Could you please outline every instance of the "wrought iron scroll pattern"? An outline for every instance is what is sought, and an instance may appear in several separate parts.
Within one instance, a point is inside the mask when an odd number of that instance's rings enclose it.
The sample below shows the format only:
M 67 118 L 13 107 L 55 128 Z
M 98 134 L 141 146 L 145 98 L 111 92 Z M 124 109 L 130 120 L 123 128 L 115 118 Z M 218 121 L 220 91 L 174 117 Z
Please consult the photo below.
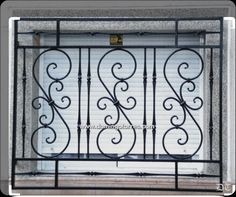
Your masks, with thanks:
M 97 146 L 100 152 L 105 156 L 112 159 L 119 159 L 129 154 L 133 148 L 136 142 L 136 131 L 132 125 L 131 121 L 130 120 L 126 114 L 124 110 L 132 110 L 136 105 L 136 100 L 133 96 L 129 96 L 126 100 L 128 104 L 129 103 L 133 102 L 131 106 L 126 106 L 119 101 L 117 94 L 117 89 L 121 84 L 125 86 L 120 86 L 120 91 L 124 92 L 128 91 L 129 87 L 129 85 L 127 81 L 128 80 L 135 74 L 137 68 L 137 64 L 136 60 L 134 56 L 130 51 L 123 49 L 112 49 L 105 53 L 101 58 L 98 64 L 97 71 L 98 76 L 99 80 L 109 95 L 109 98 L 108 96 L 104 96 L 100 98 L 97 102 L 97 106 L 100 110 L 104 110 L 107 108 L 107 104 L 103 103 L 101 106 L 101 102 L 105 100 L 111 102 L 115 107 L 117 115 L 116 120 L 112 122 L 113 116 L 109 114 L 105 116 L 104 121 L 107 126 L 114 126 L 118 124 L 119 123 L 121 114 L 123 114 L 124 117 L 127 121 L 131 128 L 132 129 L 134 138 L 129 149 L 126 153 L 116 156 L 107 153 L 101 148 L 100 143 L 101 134 L 105 131 L 111 129 L 115 129 L 117 132 L 119 136 L 118 138 L 115 137 L 111 139 L 111 143 L 115 145 L 116 145 L 120 144 L 123 138 L 122 131 L 119 129 L 114 127 L 112 128 L 104 128 L 100 130 L 97 136 L 97 141 L 96 139 Z M 123 65 L 119 62 L 114 63 L 111 68 L 111 72 L 112 76 L 118 81 L 114 84 L 112 92 L 109 89 L 103 80 L 101 76 L 101 66 L 103 61 L 106 57 L 108 55 L 114 52 L 118 51 L 126 53 L 127 55 L 131 57 L 134 65 L 131 74 L 125 77 L 121 77 L 117 75 L 115 69 L 122 69 Z
M 37 155 L 47 158 L 56 157 L 62 154 L 67 148 L 70 142 L 71 137 L 71 133 L 68 125 L 65 120 L 62 116 L 59 110 L 64 110 L 69 107 L 71 103 L 71 99 L 67 96 L 61 96 L 61 103 L 67 103 L 63 106 L 53 100 L 52 88 L 55 88 L 56 92 L 60 92 L 64 89 L 64 85 L 62 81 L 67 78 L 71 71 L 72 65 L 71 59 L 67 53 L 62 50 L 58 49 L 49 49 L 42 52 L 35 60 L 33 64 L 33 78 L 35 82 L 44 95 L 35 97 L 32 101 L 32 107 L 38 111 L 42 106 L 41 100 L 47 103 L 51 110 L 51 118 L 48 118 L 47 114 L 40 114 L 39 119 L 40 126 L 33 131 L 31 138 L 31 144 L 32 148 Z M 49 129 L 53 135 L 52 139 L 49 135 L 45 140 L 47 144 L 53 144 L 57 138 L 57 134 L 56 130 L 52 126 L 53 121 L 54 123 L 55 117 L 56 113 L 65 126 L 68 133 L 68 137 L 67 141 L 65 145 L 59 153 L 52 155 L 47 155 L 39 153 L 33 142 L 36 134 L 41 130 L 45 129 Z M 68 71 L 61 77 L 57 78 L 52 75 L 50 70 L 52 69 L 54 70 L 58 68 L 58 64 L 54 62 L 51 63 L 46 66 L 46 75 L 53 81 L 48 85 L 48 89 L 46 91 L 40 83 L 36 76 L 37 76 L 36 66 L 39 65 L 39 61 L 42 56 L 51 51 L 58 52 L 62 54 L 68 61 L 69 65 L 68 66 Z
M 179 49 L 170 54 L 170 55 L 165 62 L 163 71 L 165 80 L 175 95 L 175 97 L 167 97 L 163 102 L 163 106 L 165 110 L 169 111 L 173 109 L 173 105 L 171 102 L 168 106 L 167 103 L 171 100 L 177 103 L 182 108 L 183 116 L 181 120 L 177 123 L 176 119 L 177 120 L 181 119 L 177 115 L 173 115 L 170 119 L 170 124 L 171 122 L 172 127 L 167 130 L 164 134 L 162 140 L 162 144 L 165 151 L 168 155 L 175 159 L 186 159 L 190 158 L 196 154 L 199 150 L 201 147 L 203 139 L 203 133 L 201 128 L 196 120 L 192 114 L 191 110 L 192 111 L 200 110 L 202 108 L 203 104 L 203 99 L 198 96 L 194 97 L 193 99 L 193 103 L 197 104 L 197 100 L 200 104 L 196 107 L 194 107 L 187 103 L 183 95 L 183 89 L 186 84 L 190 84 L 192 87 L 188 87 L 187 90 L 189 92 L 194 92 L 196 89 L 196 85 L 194 81 L 195 80 L 200 77 L 203 72 L 204 66 L 203 60 L 200 54 L 194 50 L 192 49 L 186 48 L 182 48 L 184 49 Z M 185 139 L 179 138 L 177 141 L 178 145 L 186 145 L 189 139 L 189 135 L 188 131 L 184 128 L 184 125 L 186 121 L 187 114 L 189 115 L 198 129 L 200 134 L 200 141 L 198 146 L 195 151 L 191 154 L 186 155 L 179 157 L 177 155 L 171 154 L 166 146 L 165 140 L 168 133 L 173 132 L 176 130 L 180 130 L 184 133 L 185 137 Z M 178 65 L 177 70 L 178 75 L 183 81 L 179 88 L 179 92 L 174 88 L 172 84 L 169 80 L 167 76 L 167 66 L 169 61 L 172 57 L 177 55 L 178 53 L 183 51 L 188 51 L 194 54 L 199 58 L 200 62 L 200 66 L 199 73 L 198 73 L 193 77 L 186 77 L 182 74 L 181 69 L 187 69 L 191 66 L 186 62 L 182 62 L 182 63 Z

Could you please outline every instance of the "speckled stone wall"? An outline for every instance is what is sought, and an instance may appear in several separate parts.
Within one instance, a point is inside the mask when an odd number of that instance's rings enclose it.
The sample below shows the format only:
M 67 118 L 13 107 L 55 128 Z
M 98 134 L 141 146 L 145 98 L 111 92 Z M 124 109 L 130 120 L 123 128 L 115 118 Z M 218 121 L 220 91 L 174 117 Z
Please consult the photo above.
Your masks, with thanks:
M 227 13 L 227 9 L 206 9 L 202 8 L 200 9 L 173 9 L 169 10 L 159 9 L 152 9 L 144 10 L 140 9 L 124 10 L 52 10 L 54 11 L 46 10 L 15 10 L 14 15 L 21 17 L 101 17 L 148 17 L 192 17 L 223 16 Z M 123 30 L 127 31 L 142 30 L 166 30 L 173 29 L 173 24 L 169 23 L 161 23 L 154 25 L 151 22 L 127 23 L 111 23 L 97 22 L 95 25 L 94 22 L 85 22 L 76 24 L 74 23 L 67 22 L 64 27 L 61 25 L 61 30 L 76 30 L 80 29 L 81 31 L 115 30 Z M 33 96 L 34 98 L 35 90 L 32 80 L 32 64 L 33 60 L 37 54 L 37 52 L 27 49 L 27 84 L 26 91 L 27 97 L 26 114 L 27 132 L 34 130 L 36 121 L 32 110 L 31 103 Z M 17 133 L 17 148 L 18 152 L 17 155 L 20 156 L 22 147 L 21 140 L 22 100 L 22 82 L 21 78 L 22 72 L 22 51 L 19 51 L 18 76 L 18 96 Z M 214 122 L 213 155 L 218 155 L 219 146 L 218 145 L 219 124 L 218 110 L 219 112 L 218 93 L 218 87 L 214 86 L 213 94 Z M 227 123 L 227 88 L 226 57 L 227 50 L 224 51 L 223 94 L 223 122 Z M 22 30 L 26 31 L 37 30 L 51 30 L 55 29 L 55 24 L 51 24 L 47 22 L 40 22 L 35 25 L 28 23 L 22 24 Z M 223 124 L 223 163 L 224 179 L 226 178 L 227 166 L 227 135 L 224 134 L 227 130 L 227 125 Z M 219 60 L 218 58 L 219 52 L 215 51 L 213 60 L 214 64 L 214 81 L 217 85 L 219 78 Z M 22 172 L 35 169 L 36 164 L 24 162 L 18 164 L 18 170 Z M 33 155 L 30 143 L 30 135 L 26 135 L 26 156 L 33 156 Z M 37 38 L 24 38 L 20 38 L 20 42 L 24 43 L 33 44 Z M 210 167 L 211 166 L 206 165 L 205 170 L 210 173 L 217 173 L 219 169 Z M 190 24 L 185 26 L 186 29 L 195 29 L 197 27 Z M 208 144 L 208 136 L 205 132 L 205 137 L 204 144 Z M 206 53 L 206 59 L 209 59 L 209 50 Z M 205 67 L 206 73 L 209 73 L 209 67 Z M 209 154 L 206 149 L 205 156 L 208 158 Z M 207 107 L 209 108 L 209 103 L 207 103 Z M 214 159 L 218 159 L 218 157 L 214 157 Z M 198 27 L 201 28 L 200 23 Z M 210 26 L 213 24 L 207 24 Z M 208 115 L 206 119 L 208 121 Z

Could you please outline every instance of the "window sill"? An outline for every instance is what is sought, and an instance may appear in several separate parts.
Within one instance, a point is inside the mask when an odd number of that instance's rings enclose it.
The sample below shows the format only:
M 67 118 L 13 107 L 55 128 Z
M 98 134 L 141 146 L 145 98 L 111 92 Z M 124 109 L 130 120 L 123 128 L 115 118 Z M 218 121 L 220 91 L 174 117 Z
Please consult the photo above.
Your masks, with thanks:
M 163 177 L 130 177 L 98 176 L 100 177 L 92 176 L 59 176 L 58 181 L 58 187 L 88 187 L 87 189 L 48 189 L 44 190 L 40 189 L 33 189 L 14 190 L 14 193 L 19 193 L 22 195 L 32 195 L 30 194 L 42 195 L 83 195 L 146 195 L 168 194 L 175 195 L 187 195 L 193 193 L 190 191 L 154 191 L 153 188 L 163 188 L 170 189 L 175 187 L 175 181 L 174 177 L 169 178 Z M 212 178 L 188 178 L 179 177 L 178 182 L 179 188 L 198 189 L 204 190 L 205 189 L 216 189 L 218 181 L 218 179 Z M 54 176 L 25 176 L 16 179 L 16 186 L 18 187 L 26 185 L 33 187 L 54 187 Z M 133 190 L 125 189 L 94 189 L 88 188 L 91 187 L 112 187 L 129 188 L 129 187 L 138 188 Z M 219 192 L 204 192 L 200 191 L 195 193 L 196 195 L 205 193 L 209 195 L 219 195 L 223 193 Z M 146 188 L 149 190 L 139 190 L 139 188 Z

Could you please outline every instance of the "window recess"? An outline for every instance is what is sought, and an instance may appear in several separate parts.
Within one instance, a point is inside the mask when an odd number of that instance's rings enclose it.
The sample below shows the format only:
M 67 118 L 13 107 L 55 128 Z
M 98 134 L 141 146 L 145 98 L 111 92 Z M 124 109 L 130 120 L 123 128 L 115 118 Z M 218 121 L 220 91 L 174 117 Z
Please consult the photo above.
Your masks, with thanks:
M 163 66 L 166 60 L 174 50 L 172 49 L 130 49 L 129 51 L 134 55 L 137 66 L 134 76 L 129 81 L 129 88 L 136 103 L 135 108 L 126 112 L 136 129 L 137 137 L 135 145 L 129 157 L 133 158 L 142 159 L 144 149 L 146 158 L 171 159 L 173 158 L 165 152 L 162 142 L 164 134 L 169 128 L 169 120 L 168 118 L 171 114 L 163 106 L 166 96 L 171 90 L 166 82 L 163 71 Z M 80 109 L 81 117 L 81 125 L 88 126 L 87 121 L 88 110 L 90 111 L 90 125 L 95 127 L 100 126 L 106 126 L 105 121 L 100 118 L 108 113 L 99 109 L 97 102 L 103 95 L 104 88 L 100 86 L 97 70 L 97 66 L 102 56 L 110 50 L 108 49 L 101 49 L 83 49 L 79 50 L 69 49 L 65 50 L 69 55 L 74 66 L 71 70 L 71 74 L 64 82 L 64 94 L 68 96 L 71 100 L 71 104 L 69 108 L 63 112 L 63 116 L 71 129 L 72 137 L 70 144 L 64 154 L 65 156 L 77 158 L 78 142 L 77 135 L 77 115 L 79 110 L 78 101 L 78 88 L 76 84 L 78 76 L 78 67 L 81 61 L 82 78 L 81 89 L 81 105 Z M 166 138 L 168 147 L 174 156 L 180 158 L 199 159 L 203 157 L 203 153 L 202 148 L 193 158 L 190 154 L 194 153 L 198 146 L 200 141 L 198 128 L 194 124 L 192 120 L 188 118 L 185 124 L 188 130 L 191 130 L 188 144 L 180 146 L 176 146 L 176 139 L 181 138 L 185 138 L 183 131 L 178 130 Z M 201 64 L 200 59 L 196 59 L 196 55 L 187 50 L 179 51 L 178 57 L 174 57 L 168 66 L 167 70 L 169 79 L 174 83 L 174 88 L 177 89 L 183 81 L 178 75 L 176 68 L 184 58 L 192 67 L 185 71 L 186 76 L 190 77 L 196 73 L 200 72 Z M 116 82 L 112 74 L 108 72 L 113 62 L 121 62 L 124 67 L 123 73 L 132 73 L 132 60 L 123 50 L 117 50 L 110 54 L 106 59 L 101 72 L 102 77 L 111 90 Z M 175 40 L 175 35 L 163 35 L 152 33 L 130 33 L 123 35 L 123 39 L 124 45 L 129 45 L 138 44 L 144 46 L 150 44 L 160 45 L 164 44 L 169 45 Z M 67 135 L 64 131 L 63 123 L 59 118 L 55 118 L 54 123 L 60 140 L 51 145 L 44 140 L 49 136 L 53 136 L 47 128 L 43 129 L 39 139 L 39 148 L 42 153 L 48 155 L 55 155 L 59 153 L 60 149 L 67 140 Z M 133 133 L 126 129 L 123 135 L 121 144 L 115 145 L 109 141 L 115 136 L 119 137 L 114 129 L 110 129 L 110 131 L 104 132 L 102 145 L 114 158 L 126 153 L 133 141 Z M 92 43 L 96 45 L 109 45 L 109 39 L 110 35 L 107 33 L 84 33 L 84 34 L 73 36 L 69 35 L 61 36 L 61 45 L 68 45 L 73 44 L 89 45 Z M 58 69 L 55 75 L 59 79 L 61 74 L 66 72 L 66 59 L 60 58 L 60 54 L 56 51 L 51 51 L 44 56 L 40 63 L 41 70 L 39 76 L 45 90 L 52 80 L 46 75 L 47 65 L 57 59 Z M 86 128 L 81 129 L 80 144 L 80 152 L 81 156 L 86 158 L 89 150 L 89 157 L 101 158 L 105 155 L 101 155 L 96 143 L 96 139 L 101 129 L 90 128 L 89 147 L 87 147 L 88 139 Z M 146 108 L 147 124 L 145 150 L 143 139 L 143 118 L 144 94 L 141 87 L 143 86 L 143 69 L 145 60 L 147 72 Z M 196 89 L 194 93 L 186 96 L 186 100 L 190 102 L 197 96 L 203 99 L 203 75 L 195 80 Z M 180 39 L 180 44 L 189 44 L 196 45 L 200 43 L 200 36 L 196 34 L 188 34 Z M 110 162 L 106 163 L 106 168 L 110 168 L 111 172 L 123 167 L 131 168 L 126 170 L 133 171 L 131 163 L 122 163 L 118 166 L 114 163 Z M 124 103 L 129 96 L 129 92 L 122 92 L 121 88 L 125 88 L 125 84 L 120 83 L 117 89 L 117 95 L 120 94 L 119 99 Z M 194 117 L 202 129 L 203 127 L 203 110 L 201 109 L 193 112 Z M 45 35 L 41 38 L 43 46 L 46 43 L 51 45 L 55 39 L 55 35 Z M 202 167 L 201 163 L 188 168 L 186 164 L 186 169 L 200 172 Z M 45 102 L 40 113 L 43 114 L 50 114 L 50 109 Z M 72 170 L 79 169 L 81 165 L 71 167 L 66 163 L 61 169 L 68 170 Z M 109 108 L 109 112 L 112 117 L 116 117 L 116 113 L 115 108 L 111 105 L 107 104 Z M 90 99 L 88 96 L 88 85 L 87 76 L 90 63 Z M 182 109 L 177 105 L 175 111 L 179 118 L 183 118 Z M 121 118 L 118 126 L 128 127 L 126 120 Z M 153 114 L 153 85 L 155 88 L 155 114 Z M 156 125 L 156 134 L 154 138 L 153 124 L 153 115 L 155 115 Z M 47 170 L 55 168 L 49 165 L 41 166 L 41 170 Z M 96 162 L 89 162 L 86 166 L 92 169 Z M 143 162 L 143 167 L 147 166 L 147 163 Z M 56 95 L 56 89 L 51 93 Z M 191 88 L 190 83 L 186 88 Z M 154 85 L 153 82 L 154 77 L 156 81 Z M 59 101 L 60 97 L 54 97 Z M 88 101 L 89 99 L 90 105 L 88 109 Z M 185 89 L 184 94 L 188 94 Z M 155 141 L 153 144 L 153 136 Z M 153 167 L 155 170 L 155 163 Z

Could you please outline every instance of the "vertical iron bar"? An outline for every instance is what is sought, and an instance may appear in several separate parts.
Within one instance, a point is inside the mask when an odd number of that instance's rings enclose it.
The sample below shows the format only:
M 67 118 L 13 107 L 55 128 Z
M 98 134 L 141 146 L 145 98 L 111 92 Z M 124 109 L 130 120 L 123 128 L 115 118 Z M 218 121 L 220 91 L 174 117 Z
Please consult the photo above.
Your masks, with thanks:
M 213 99 L 212 95 L 213 91 L 213 50 L 211 47 L 210 56 L 210 68 L 209 77 L 210 93 L 210 114 L 209 127 L 210 149 L 210 160 L 212 160 L 212 144 L 213 128 L 213 119 L 212 114 L 213 116 L 213 110 L 212 105 Z
M 25 155 L 25 135 L 26 129 L 25 112 L 25 99 L 26 93 L 25 95 L 26 91 L 26 50 L 24 47 L 23 52 L 23 67 L 22 82 L 23 98 L 23 103 L 22 120 L 22 156 L 24 159 Z
M 81 63 L 81 48 L 79 48 L 79 62 L 78 77 L 78 118 L 77 125 L 78 141 L 78 158 L 80 158 L 80 145 L 81 129 L 81 88 L 82 78 Z
M 178 47 L 178 20 L 176 20 L 175 23 L 175 47 Z
M 155 143 L 156 133 L 156 102 L 155 104 L 156 96 L 156 48 L 154 48 L 154 57 L 153 61 L 154 61 L 153 65 L 154 63 L 153 68 L 153 116 L 152 125 L 153 129 L 152 127 L 153 143 L 153 159 L 155 159 L 155 145 L 156 141 Z
M 91 75 L 90 60 L 90 48 L 88 48 L 88 64 L 87 79 L 87 92 L 88 96 L 87 103 L 87 124 L 86 122 L 87 127 L 86 131 L 87 135 L 87 158 L 89 158 L 89 154 L 90 150 L 89 152 L 90 142 L 90 93 L 91 79 Z
M 56 46 L 58 47 L 60 44 L 60 20 L 57 20 L 56 23 Z
M 18 52 L 18 20 L 14 21 L 14 90 L 13 107 L 13 128 L 12 145 L 12 161 L 11 178 L 11 184 L 13 189 L 15 186 L 15 171 L 16 159 L 15 161 L 16 155 L 16 138 L 17 120 L 17 76 L 18 68 L 17 70 Z
M 222 101 L 223 101 L 222 97 L 223 89 L 222 83 L 223 77 L 222 79 L 223 67 L 223 16 L 220 20 L 220 58 L 219 79 L 219 149 L 220 153 L 219 157 L 220 161 L 220 182 L 222 185 L 223 181 L 223 162 L 222 145 L 222 126 L 223 122 L 222 115 L 222 109 L 223 105 Z
M 146 96 L 147 80 L 147 74 L 146 59 L 146 48 L 144 48 L 144 65 L 143 78 L 144 94 L 144 108 L 143 123 L 143 155 L 145 159 L 146 155 L 146 131 L 147 133 L 146 124 L 147 124 L 146 121 Z
M 55 188 L 58 188 L 58 161 L 60 160 L 55 160 Z
M 178 163 L 179 162 L 175 161 L 175 189 L 178 190 Z

